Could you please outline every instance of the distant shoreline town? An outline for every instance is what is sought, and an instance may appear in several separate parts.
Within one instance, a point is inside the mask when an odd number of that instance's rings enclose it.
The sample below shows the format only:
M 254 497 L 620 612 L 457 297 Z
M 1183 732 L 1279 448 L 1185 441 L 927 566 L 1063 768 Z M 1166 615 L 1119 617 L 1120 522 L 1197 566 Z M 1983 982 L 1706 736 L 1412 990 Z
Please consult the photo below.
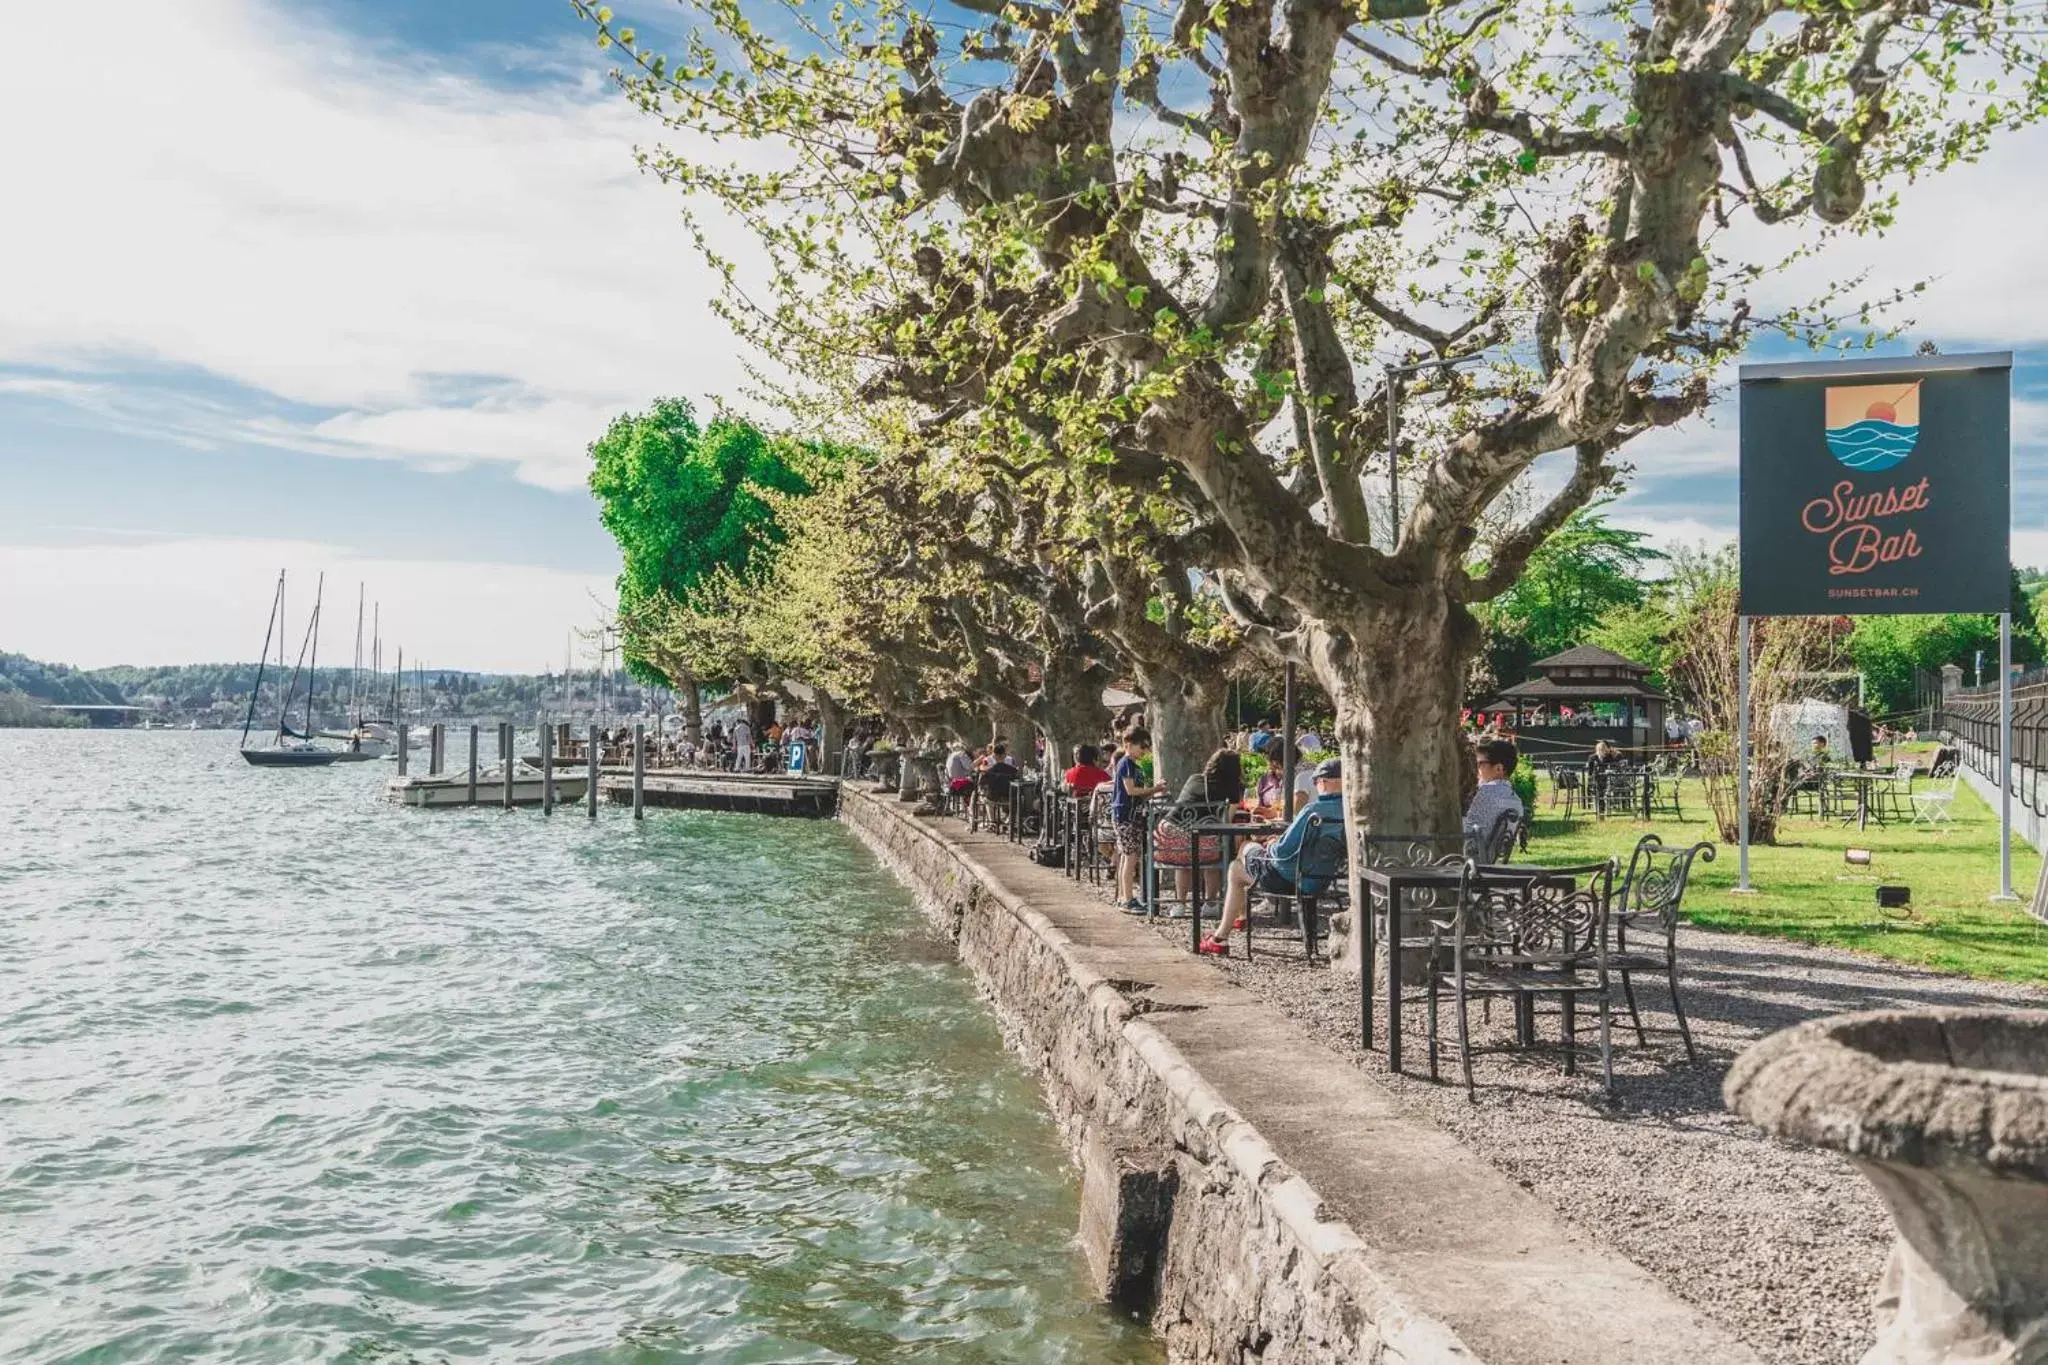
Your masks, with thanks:
M 257 672 L 255 662 L 151 667 L 119 666 L 87 670 L 0 651 L 0 728 L 134 728 L 225 729 L 241 727 Z M 400 692 L 387 672 L 368 687 L 369 709 L 430 716 L 488 715 L 527 723 L 544 711 L 605 708 L 623 715 L 670 709 L 668 691 L 642 685 L 625 672 L 527 675 L 431 669 L 407 673 Z M 314 679 L 316 724 L 339 725 L 347 720 L 352 679 L 362 678 L 352 668 L 322 668 Z

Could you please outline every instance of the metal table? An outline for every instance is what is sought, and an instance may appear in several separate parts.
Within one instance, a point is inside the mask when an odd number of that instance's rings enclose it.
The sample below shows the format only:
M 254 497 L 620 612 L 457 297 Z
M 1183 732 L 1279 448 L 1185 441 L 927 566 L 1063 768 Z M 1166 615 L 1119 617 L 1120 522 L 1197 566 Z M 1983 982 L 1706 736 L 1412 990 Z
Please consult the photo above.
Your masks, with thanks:
M 1352 907 L 1361 941 L 1361 1043 L 1369 1049 L 1373 1038 L 1372 1008 L 1376 942 L 1379 936 L 1372 906 L 1375 889 L 1384 896 L 1387 909 L 1387 994 L 1388 1006 L 1387 1051 L 1389 1070 L 1400 1072 L 1402 1028 L 1401 902 L 1406 892 L 1416 889 L 1457 891 L 1463 871 L 1460 864 L 1411 866 L 1377 865 L 1359 869 L 1364 905 Z M 1489 866 L 1481 870 L 1487 878 L 1499 880 L 1536 880 L 1548 874 L 1539 867 Z
M 1199 861 L 1200 842 L 1203 837 L 1220 837 L 1224 841 L 1222 862 L 1223 898 L 1226 905 L 1229 869 L 1235 862 L 1236 848 L 1238 839 L 1273 837 L 1285 832 L 1285 823 L 1212 822 L 1193 825 L 1189 831 L 1191 843 L 1191 884 L 1189 902 L 1191 933 L 1191 951 L 1199 953 L 1201 939 L 1202 867 Z
M 1883 773 L 1848 770 L 1835 770 L 1826 774 L 1824 781 L 1830 782 L 1838 780 L 1854 783 L 1856 793 L 1856 800 L 1853 812 L 1843 817 L 1843 824 L 1854 822 L 1859 830 L 1867 829 L 1870 813 L 1869 797 L 1872 785 L 1878 782 L 1892 782 L 1895 774 L 1888 772 Z M 1884 816 L 1880 813 L 1879 824 L 1886 823 Z

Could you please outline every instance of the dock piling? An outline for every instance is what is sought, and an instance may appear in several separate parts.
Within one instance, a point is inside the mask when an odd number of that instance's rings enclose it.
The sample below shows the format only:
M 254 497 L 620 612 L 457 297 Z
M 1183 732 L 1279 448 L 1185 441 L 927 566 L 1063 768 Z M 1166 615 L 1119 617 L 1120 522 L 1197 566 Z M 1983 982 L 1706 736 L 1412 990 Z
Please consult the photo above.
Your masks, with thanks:
M 633 784 L 632 801 L 634 818 L 638 820 L 644 818 L 645 774 L 645 725 L 635 723 L 633 730 L 632 778 Z
M 468 730 L 468 773 L 466 797 L 468 805 L 473 806 L 477 804 L 478 765 L 479 759 L 479 725 L 471 724 Z
M 401 777 L 407 776 L 409 761 L 409 727 L 401 721 L 397 727 L 397 774 Z
M 553 729 L 544 722 L 540 728 L 540 754 L 542 766 L 542 808 L 544 814 L 552 814 L 555 802 Z
M 515 805 L 514 783 L 517 766 L 517 731 L 514 723 L 506 722 L 500 725 L 500 747 L 503 766 L 502 777 L 502 798 L 504 810 L 512 810 Z
M 436 722 L 429 728 L 429 777 L 441 776 L 444 766 L 445 726 L 440 722 Z
M 588 784 L 586 794 L 587 815 L 594 820 L 598 809 L 600 766 L 600 729 L 593 725 L 588 728 L 587 756 Z

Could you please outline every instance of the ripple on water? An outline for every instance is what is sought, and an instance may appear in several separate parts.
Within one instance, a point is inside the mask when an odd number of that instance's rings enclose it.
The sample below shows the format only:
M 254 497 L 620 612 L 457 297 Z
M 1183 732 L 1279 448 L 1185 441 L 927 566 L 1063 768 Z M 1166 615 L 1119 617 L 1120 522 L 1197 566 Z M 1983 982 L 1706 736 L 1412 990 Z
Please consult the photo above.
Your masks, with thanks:
M 680 813 L 631 822 L 484 810 L 421 815 L 381 803 L 382 764 L 295 773 L 246 769 L 221 734 L 0 733 L 0 761 L 16 782 L 0 837 L 0 1096 L 7 1136 L 0 1193 L 0 1357 L 12 1362 L 550 1360 L 1108 1362 L 1157 1359 L 1144 1335 L 1087 1300 L 1073 1244 L 1074 1191 L 1052 1132 L 961 973 L 928 950 L 905 897 L 836 826 Z

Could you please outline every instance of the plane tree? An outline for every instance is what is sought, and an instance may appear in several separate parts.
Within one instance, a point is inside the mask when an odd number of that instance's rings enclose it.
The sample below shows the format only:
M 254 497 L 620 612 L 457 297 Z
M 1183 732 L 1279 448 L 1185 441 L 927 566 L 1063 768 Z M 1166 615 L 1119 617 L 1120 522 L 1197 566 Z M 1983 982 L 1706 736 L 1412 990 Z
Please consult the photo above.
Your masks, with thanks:
M 1456 827 L 1461 682 L 1481 635 L 1473 609 L 1510 589 L 1544 540 L 1620 478 L 1629 442 L 1702 410 L 1714 370 L 1766 328 L 1820 341 L 1882 302 L 1852 281 L 1800 286 L 1830 239 L 1884 228 L 1903 194 L 2041 114 L 2047 88 L 2036 9 L 2026 0 L 1186 0 L 1160 8 L 1102 0 L 961 0 L 926 11 L 892 0 L 760 8 L 705 1 L 681 51 L 657 55 L 601 8 L 583 6 L 605 43 L 622 48 L 621 86 L 669 131 L 641 159 L 703 213 L 698 240 L 728 284 L 727 314 L 811 393 L 914 405 L 925 428 L 972 457 L 1008 459 L 1024 437 L 1118 486 L 1168 500 L 1211 538 L 1209 562 L 1248 641 L 1310 667 L 1333 701 L 1353 824 L 1411 833 Z M 1529 508 L 1479 546 L 1479 529 L 1511 503 Z M 746 251 L 721 250 L 737 223 Z
M 693 653 L 664 643 L 677 601 L 717 570 L 744 570 L 779 539 L 771 496 L 809 490 L 816 453 L 770 436 L 750 422 L 725 417 L 701 425 L 687 399 L 657 399 L 645 413 L 620 415 L 589 449 L 592 465 L 588 484 L 600 507 L 600 519 L 620 547 L 622 562 L 618 583 L 618 615 L 627 666 L 643 681 L 673 687 L 684 708 L 686 729 L 693 741 L 701 735 L 700 677 L 708 677 L 689 663 Z

